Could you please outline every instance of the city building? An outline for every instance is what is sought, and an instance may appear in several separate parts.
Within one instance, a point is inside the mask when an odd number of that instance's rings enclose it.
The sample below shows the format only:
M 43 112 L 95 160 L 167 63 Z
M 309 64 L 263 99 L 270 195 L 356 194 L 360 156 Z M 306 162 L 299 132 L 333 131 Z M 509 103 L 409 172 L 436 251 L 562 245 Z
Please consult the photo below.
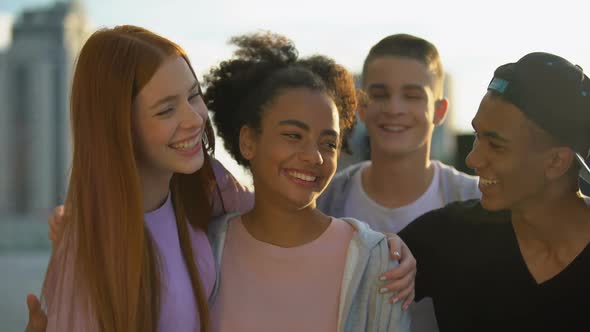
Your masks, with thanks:
M 43 8 L 27 9 L 18 15 L 12 27 L 12 40 L 0 57 L 0 164 L 0 215 L 19 215 L 36 214 L 63 202 L 67 183 L 71 146 L 69 136 L 68 99 L 73 66 L 75 58 L 88 33 L 86 18 L 81 4 L 75 0 L 65 2 L 60 1 Z

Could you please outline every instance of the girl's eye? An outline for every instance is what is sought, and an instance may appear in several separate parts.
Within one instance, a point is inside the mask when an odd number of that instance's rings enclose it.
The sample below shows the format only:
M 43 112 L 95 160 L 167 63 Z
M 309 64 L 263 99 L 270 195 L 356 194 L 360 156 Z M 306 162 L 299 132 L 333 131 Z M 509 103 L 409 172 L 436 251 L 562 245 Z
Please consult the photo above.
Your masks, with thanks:
M 334 150 L 337 149 L 338 146 L 337 143 L 333 142 L 327 142 L 323 144 L 325 145 L 325 146 L 329 148 Z
M 188 100 L 192 102 L 192 101 L 196 99 L 194 98 L 201 97 L 202 97 L 202 94 L 199 89 L 198 91 L 195 92 L 191 95 L 190 95 Z

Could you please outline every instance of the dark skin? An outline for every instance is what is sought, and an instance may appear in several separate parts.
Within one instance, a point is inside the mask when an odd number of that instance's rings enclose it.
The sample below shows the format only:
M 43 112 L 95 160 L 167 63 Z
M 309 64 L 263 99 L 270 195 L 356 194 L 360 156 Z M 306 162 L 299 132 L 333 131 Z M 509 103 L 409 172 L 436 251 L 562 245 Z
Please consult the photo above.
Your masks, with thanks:
M 483 99 L 473 123 L 477 136 L 473 149 L 467 158 L 467 164 L 481 176 L 480 185 L 482 192 L 482 205 L 489 210 L 510 209 L 512 216 L 512 222 L 522 256 L 533 279 L 539 284 L 546 282 L 563 271 L 584 249 L 590 242 L 590 209 L 578 193 L 577 175 L 569 171 L 575 161 L 573 151 L 569 148 L 550 143 L 551 140 L 536 136 L 539 130 L 530 122 L 516 106 L 488 93 Z

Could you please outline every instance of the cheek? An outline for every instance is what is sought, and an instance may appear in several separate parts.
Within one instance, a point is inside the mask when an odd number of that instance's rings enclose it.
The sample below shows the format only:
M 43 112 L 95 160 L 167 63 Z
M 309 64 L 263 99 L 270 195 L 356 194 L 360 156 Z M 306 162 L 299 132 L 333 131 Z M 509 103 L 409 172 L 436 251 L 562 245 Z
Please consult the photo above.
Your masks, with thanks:
M 337 167 L 338 155 L 335 153 L 323 153 L 322 156 L 324 163 L 324 165 L 325 169 L 333 173 L 335 173 Z
M 157 121 L 150 122 L 146 123 L 142 130 L 142 135 L 141 140 L 146 144 L 148 148 L 153 147 L 164 145 L 168 145 L 171 141 L 174 135 L 175 127 L 171 122 L 157 120 Z

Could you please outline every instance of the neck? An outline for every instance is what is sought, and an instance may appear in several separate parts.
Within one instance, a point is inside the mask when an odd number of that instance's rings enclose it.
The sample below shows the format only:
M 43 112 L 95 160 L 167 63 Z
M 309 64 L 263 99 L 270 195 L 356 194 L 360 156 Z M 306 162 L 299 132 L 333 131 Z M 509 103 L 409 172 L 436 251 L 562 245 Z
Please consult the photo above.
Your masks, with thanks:
M 169 192 L 170 181 L 172 177 L 172 173 L 166 174 L 154 174 L 140 168 L 139 174 L 140 173 L 141 190 L 143 197 L 143 212 L 146 213 L 153 211 L 163 205 Z
M 430 161 L 427 146 L 424 150 L 414 152 L 401 156 L 390 156 L 373 151 L 371 165 L 363 172 L 362 179 L 363 188 L 371 198 L 381 205 L 390 208 L 395 208 L 409 204 L 418 199 L 427 189 L 432 181 L 434 173 L 434 167 Z
M 285 207 L 285 204 L 281 204 L 271 200 L 262 198 L 264 195 L 257 190 L 255 193 L 255 201 L 254 208 L 250 211 L 242 216 L 242 220 L 245 227 L 252 236 L 260 241 L 282 247 L 292 247 L 299 246 L 312 241 L 319 237 L 327 228 L 331 222 L 331 218 L 323 214 L 315 208 L 315 204 L 302 209 L 296 209 Z
M 535 202 L 511 211 L 514 230 L 521 245 L 550 248 L 558 248 L 585 245 L 590 241 L 590 210 L 582 199 L 573 191 L 566 192 L 551 190 L 545 190 Z

